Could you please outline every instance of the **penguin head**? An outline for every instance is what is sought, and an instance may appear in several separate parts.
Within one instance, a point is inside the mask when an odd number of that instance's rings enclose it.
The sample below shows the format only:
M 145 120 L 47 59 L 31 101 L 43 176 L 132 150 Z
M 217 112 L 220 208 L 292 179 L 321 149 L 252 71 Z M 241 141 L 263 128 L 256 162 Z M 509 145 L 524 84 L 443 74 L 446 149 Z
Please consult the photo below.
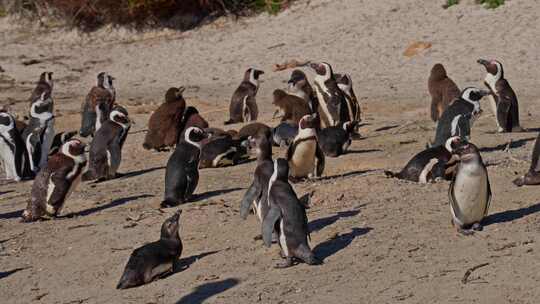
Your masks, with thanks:
M 479 153 L 477 147 L 473 144 L 464 139 L 461 139 L 458 143 L 454 144 L 455 146 L 452 151 L 452 154 L 456 155 L 459 157 L 460 161 L 466 161 L 474 158 L 479 155 Z
M 52 89 L 53 86 L 53 80 L 52 75 L 53 77 L 53 72 L 42 72 L 40 76 L 39 82 L 47 83 Z
M 131 125 L 131 120 L 129 119 L 127 110 L 123 107 L 118 105 L 115 105 L 111 111 L 109 115 L 110 120 L 119 124 L 124 128 L 126 128 Z
M 283 98 L 287 96 L 287 93 L 283 90 L 279 89 L 275 89 L 277 90 L 274 90 L 273 95 L 274 101 L 273 99 L 273 104 L 279 103 L 279 101 L 283 99 Z
M 318 117 L 316 113 L 313 114 L 305 115 L 300 119 L 299 124 L 299 131 L 307 129 L 312 129 L 316 127 L 318 121 Z
M 50 97 L 50 92 L 46 91 L 41 94 L 39 98 L 32 103 L 30 110 L 30 116 L 45 121 L 53 118 L 52 109 L 52 100 Z
M 68 156 L 72 158 L 80 157 L 80 156 L 84 155 L 86 145 L 79 140 L 77 139 L 70 139 L 69 141 L 65 142 L 62 146 L 61 151 L 63 154 Z
M 98 86 L 106 89 L 110 89 L 114 87 L 113 85 L 113 81 L 115 78 L 111 76 L 107 73 L 106 72 L 102 72 L 98 74 L 97 79 L 97 84 Z
M 250 68 L 248 69 L 247 69 L 244 75 L 244 81 L 247 81 L 255 85 L 256 86 L 258 86 L 259 77 L 264 74 L 264 71 L 255 69 L 254 68 Z
M 441 80 L 447 78 L 447 73 L 443 65 L 439 63 L 437 63 L 432 67 L 430 75 L 430 78 L 434 80 Z
M 323 62 L 321 63 L 311 63 L 309 66 L 314 70 L 317 75 L 325 79 L 325 80 L 329 79 L 333 77 L 333 73 L 331 65 L 327 63 Z
M 455 136 L 447 139 L 444 146 L 448 152 L 452 153 L 462 145 L 464 141 L 460 136 Z
M 485 67 L 487 73 L 497 77 L 497 79 L 503 78 L 504 77 L 503 68 L 502 64 L 498 61 L 496 60 L 492 60 L 478 59 L 477 62 Z
M 286 182 L 288 181 L 289 171 L 289 166 L 287 160 L 286 160 L 282 158 L 277 158 L 279 159 L 274 160 L 274 173 L 276 177 L 277 180 L 285 181 Z
M 0 112 L 0 133 L 8 132 L 9 131 L 15 127 L 15 121 L 12 115 L 6 112 Z
M 358 125 L 358 121 L 348 121 L 344 123 L 343 122 L 342 128 L 349 134 L 353 133 L 357 127 Z
M 182 211 L 181 209 L 178 209 L 173 215 L 164 221 L 161 228 L 161 239 L 175 239 L 179 238 L 179 227 L 180 223 L 179 222 Z
M 203 130 L 201 128 L 192 126 L 188 128 L 184 134 L 184 141 L 200 149 L 202 145 L 201 144 L 201 143 L 204 139 L 209 138 L 209 134 L 207 133 Z
M 272 133 L 270 130 L 266 129 L 264 130 L 260 130 L 257 134 L 253 136 L 249 136 L 248 139 L 249 149 L 256 149 L 258 155 L 261 152 L 271 146 L 270 142 L 271 142 Z
M 185 90 L 185 87 L 181 86 L 177 88 L 173 87 L 172 87 L 168 89 L 165 95 L 165 102 L 171 102 L 180 101 L 184 100 L 183 95 L 182 95 Z
M 484 96 L 490 95 L 490 92 L 486 90 L 482 90 L 474 87 L 469 87 L 464 89 L 461 93 L 461 98 L 467 101 L 476 103 L 477 102 L 481 100 Z
M 289 80 L 288 81 L 289 86 L 293 86 L 293 87 L 299 84 L 307 82 L 307 78 L 304 72 L 300 70 L 297 69 L 292 72 Z

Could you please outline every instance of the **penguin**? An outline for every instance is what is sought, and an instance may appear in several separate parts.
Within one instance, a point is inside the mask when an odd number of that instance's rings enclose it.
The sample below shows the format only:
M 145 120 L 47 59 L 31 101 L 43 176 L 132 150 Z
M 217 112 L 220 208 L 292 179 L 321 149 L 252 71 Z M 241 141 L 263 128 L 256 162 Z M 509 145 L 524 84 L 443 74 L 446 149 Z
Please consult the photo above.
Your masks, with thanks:
M 471 229 L 478 231 L 482 229 L 481 222 L 488 212 L 492 196 L 488 173 L 477 147 L 473 144 L 463 140 L 453 144 L 452 153 L 458 156 L 459 162 L 455 171 L 454 177 L 450 185 L 448 194 L 449 196 L 452 222 L 459 232 L 466 235 L 474 233 Z
M 244 74 L 244 78 L 243 80 L 232 96 L 229 109 L 230 117 L 225 123 L 226 125 L 241 122 L 247 122 L 257 120 L 258 114 L 258 108 L 256 102 L 256 96 L 259 86 L 259 77 L 264 74 L 264 72 L 250 67 Z
M 472 87 L 468 87 L 463 90 L 459 98 L 454 101 L 444 112 L 438 122 L 436 130 L 435 142 L 432 146 L 444 145 L 447 139 L 454 136 L 460 136 L 466 139 L 470 139 L 470 134 L 471 128 L 475 120 L 480 116 L 482 112 L 479 101 L 485 96 L 489 95 L 489 91 L 482 90 Z
M 52 155 L 60 151 L 61 146 L 76 135 L 79 133 L 76 131 L 67 131 L 65 132 L 61 132 L 56 134 L 53 139 L 49 153 L 49 155 Z
M 274 114 L 273 119 L 280 113 L 282 115 L 281 122 L 288 121 L 298 124 L 298 123 L 303 116 L 311 114 L 312 112 L 308 103 L 304 99 L 294 95 L 290 95 L 280 89 L 278 89 L 273 92 L 273 104 L 278 108 Z
M 338 126 L 334 126 L 322 129 L 317 134 L 317 139 L 322 150 L 325 156 L 332 157 L 337 157 L 345 153 L 348 149 L 351 144 L 352 140 L 352 136 L 356 129 L 357 123 L 356 121 L 347 121 L 349 122 L 342 123 Z
M 182 94 L 185 89 L 184 87 L 174 88 L 175 87 L 168 89 L 165 95 L 165 102 L 156 109 L 149 118 L 148 125 L 148 131 L 146 134 L 143 147 L 148 150 L 153 149 L 160 151 L 164 149 L 175 145 L 178 135 L 178 131 L 177 127 L 180 123 L 186 107 L 186 103 Z
M 477 62 L 485 67 L 487 73 L 484 82 L 490 91 L 490 105 L 495 116 L 498 129 L 498 132 L 522 132 L 523 128 L 520 126 L 519 117 L 519 109 L 517 97 L 509 83 L 504 77 L 504 72 L 502 64 L 498 61 L 494 60 L 489 60 L 479 59 Z
M 22 135 L 27 150 L 30 168 L 32 172 L 36 173 L 47 164 L 47 160 L 49 153 L 55 134 L 54 125 L 55 119 L 52 110 L 53 106 L 53 102 L 47 92 L 43 92 L 39 99 L 38 99 L 33 102 L 30 110 L 30 120 Z
M 53 72 L 42 72 L 36 86 L 32 92 L 30 99 L 30 105 L 35 101 L 39 99 L 44 92 L 47 96 L 52 96 L 53 84 Z
M 293 124 L 289 122 L 282 122 L 272 130 L 272 140 L 274 145 L 282 147 L 290 146 L 294 139 L 298 134 L 298 124 Z
M 89 159 L 89 167 L 83 178 L 84 181 L 95 180 L 102 181 L 114 178 L 118 175 L 117 171 L 121 163 L 122 149 L 129 130 L 131 126 L 131 122 L 128 116 L 127 110 L 119 105 L 115 105 L 109 115 L 109 119 L 96 131 L 95 136 L 90 144 Z
M 250 146 L 254 149 L 256 149 L 257 159 L 257 166 L 254 173 L 253 180 L 242 200 L 240 206 L 240 217 L 245 220 L 249 214 L 250 206 L 261 223 L 269 210 L 268 201 L 268 187 L 270 179 L 273 173 L 274 167 L 272 156 L 271 134 L 270 131 L 266 131 L 257 135 L 256 137 L 249 137 Z
M 263 123 L 257 122 L 253 122 L 242 127 L 238 132 L 237 136 L 236 136 L 239 140 L 244 141 L 248 139 L 250 137 L 256 137 L 260 135 L 265 134 L 268 132 L 271 132 L 271 128 L 265 124 Z
M 197 186 L 199 177 L 198 169 L 201 150 L 201 142 L 209 136 L 201 129 L 197 127 L 189 127 L 184 134 L 184 138 L 180 138 L 175 150 L 168 160 L 166 169 L 165 182 L 165 192 L 164 199 L 161 204 L 161 207 L 173 207 L 187 202 L 190 198 Z
M 455 136 L 448 139 L 444 145 L 428 148 L 415 155 L 405 166 L 400 172 L 385 171 L 385 175 L 388 177 L 401 179 L 424 184 L 437 181 L 441 179 L 448 180 L 452 177 L 451 173 L 449 169 L 453 159 L 452 155 L 453 149 L 452 147 L 461 140 L 459 136 Z
M 361 121 L 361 111 L 360 104 L 354 92 L 352 80 L 351 76 L 347 74 L 336 74 L 335 76 L 339 88 L 344 94 L 346 102 L 347 113 L 341 120 L 345 122 L 348 117 L 351 122 L 355 122 L 358 124 L 354 125 L 357 127 L 359 122 Z
M 299 123 L 299 130 L 298 134 L 294 139 L 287 151 L 287 159 L 289 163 L 291 180 L 296 181 L 305 178 L 320 177 L 323 173 L 325 162 L 324 154 L 320 148 L 317 138 L 316 128 L 318 118 L 316 114 L 304 116 Z
M 21 135 L 16 127 L 15 118 L 10 114 L 6 112 L 0 112 L 0 159 L 3 164 L 5 172 L 5 177 L 9 180 L 20 181 L 24 179 L 33 177 L 30 170 L 28 156 L 24 142 L 22 139 Z
M 458 87 L 452 79 L 447 76 L 447 72 L 442 64 L 438 63 L 432 67 L 428 81 L 428 90 L 431 97 L 431 118 L 435 123 L 439 120 L 447 107 L 456 99 L 460 97 L 461 93 Z
M 40 170 L 32 186 L 31 193 L 31 198 L 27 206 L 22 215 L 22 221 L 29 222 L 38 220 L 44 216 L 57 217 L 71 194 L 77 187 L 80 182 L 82 173 L 86 165 L 85 145 L 77 139 L 72 139 L 65 143 L 62 147 L 60 151 L 49 158 L 47 165 Z
M 243 158 L 247 156 L 247 147 L 243 145 L 241 141 L 237 139 L 233 139 L 230 134 L 225 134 L 224 136 L 212 137 L 202 145 L 199 166 L 200 169 L 205 168 L 212 168 L 223 167 L 229 165 L 236 165 Z
M 540 152 L 540 132 L 536 139 L 532 154 L 531 160 L 531 164 L 528 172 L 524 175 L 517 178 L 513 182 L 516 186 L 520 187 L 524 185 L 540 185 L 540 168 L 539 164 Z
M 316 94 L 308 80 L 306 74 L 302 71 L 297 69 L 292 72 L 289 80 L 288 81 L 288 93 L 299 97 L 305 100 L 308 104 L 310 108 L 312 114 L 317 112 L 318 106 L 318 102 Z
M 318 107 L 317 111 L 320 116 L 321 128 L 324 128 L 337 125 L 342 122 L 351 120 L 347 113 L 345 95 L 341 89 L 339 88 L 331 67 L 328 63 L 313 63 L 309 66 L 315 71 L 316 75 L 314 82 L 318 103 Z
M 103 123 L 107 120 L 115 102 L 116 96 L 116 91 L 113 84 L 114 78 L 105 72 L 100 72 L 97 77 L 97 85 L 91 89 L 82 105 L 81 114 L 81 127 L 79 133 L 82 137 L 94 136 L 95 132 L 101 127 Z
M 316 265 L 322 263 L 312 252 L 308 242 L 309 233 L 308 222 L 306 211 L 306 198 L 299 199 L 294 190 L 288 181 L 288 162 L 284 159 L 276 159 L 274 163 L 273 173 L 270 179 L 268 189 L 268 200 L 270 209 L 264 218 L 262 226 L 262 232 L 263 240 L 266 246 L 270 247 L 272 243 L 272 235 L 275 229 L 278 235 L 279 244 L 282 252 L 282 256 L 287 260 L 283 263 L 275 266 L 277 268 L 286 268 L 292 266 L 296 258 L 310 265 Z
M 190 106 L 185 109 L 182 119 L 178 127 L 178 136 L 177 140 L 185 138 L 185 131 L 191 127 L 197 127 L 201 129 L 209 128 L 208 122 L 201 116 L 196 108 L 192 106 Z
M 180 218 L 182 210 L 178 210 L 169 218 L 165 220 L 161 227 L 160 240 L 146 244 L 136 249 L 132 252 L 121 277 L 116 287 L 118 289 L 125 289 L 143 285 L 164 277 L 174 272 L 176 264 L 180 257 L 183 249 L 183 245 L 179 234 Z

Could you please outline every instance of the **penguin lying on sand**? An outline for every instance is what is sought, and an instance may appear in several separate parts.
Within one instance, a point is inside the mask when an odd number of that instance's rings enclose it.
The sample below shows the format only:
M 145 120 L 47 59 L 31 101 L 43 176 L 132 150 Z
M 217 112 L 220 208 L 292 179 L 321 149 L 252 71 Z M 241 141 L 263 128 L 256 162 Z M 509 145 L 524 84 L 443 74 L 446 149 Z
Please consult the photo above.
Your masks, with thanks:
M 243 158 L 247 158 L 247 148 L 239 139 L 233 139 L 229 133 L 221 136 L 209 138 L 202 146 L 199 165 L 199 168 L 215 168 L 230 165 L 236 165 Z

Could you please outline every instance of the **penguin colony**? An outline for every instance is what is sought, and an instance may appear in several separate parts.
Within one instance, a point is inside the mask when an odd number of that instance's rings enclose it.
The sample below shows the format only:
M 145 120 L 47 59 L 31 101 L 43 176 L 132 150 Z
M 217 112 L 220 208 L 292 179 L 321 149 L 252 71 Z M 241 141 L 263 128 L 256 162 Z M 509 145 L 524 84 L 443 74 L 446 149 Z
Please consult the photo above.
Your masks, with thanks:
M 262 240 L 265 246 L 279 245 L 284 262 L 274 267 L 285 268 L 301 262 L 311 265 L 323 263 L 310 249 L 307 212 L 311 194 L 306 194 L 299 198 L 291 183 L 321 177 L 324 173 L 325 157 L 337 157 L 346 153 L 360 126 L 362 110 L 354 92 L 352 77 L 347 74 L 336 74 L 328 62 L 310 63 L 308 70 L 314 76 L 312 82 L 300 68 L 291 72 L 287 88 L 278 88 L 273 93 L 274 117 L 281 116 L 278 124 L 273 128 L 256 121 L 259 114 L 256 99 L 263 71 L 252 68 L 246 69 L 242 82 L 232 95 L 229 110 L 229 118 L 224 124 L 246 123 L 239 131 L 211 128 L 194 106 L 188 106 L 183 96 L 184 87 L 172 87 L 166 92 L 164 102 L 149 118 L 147 134 L 143 144 L 144 149 L 161 152 L 173 149 L 167 163 L 162 208 L 174 207 L 191 201 L 196 190 L 202 168 L 236 165 L 255 153 L 257 162 L 252 181 L 240 203 L 240 216 L 245 220 L 252 210 L 261 225 Z M 76 190 L 81 181 L 103 181 L 117 178 L 124 145 L 132 122 L 126 109 L 117 103 L 113 77 L 106 72 L 98 73 L 96 85 L 89 92 L 81 107 L 81 122 L 78 131 L 55 133 L 54 126 L 53 72 L 43 72 L 31 95 L 27 121 L 20 121 L 6 109 L 0 110 L 0 155 L 7 179 L 17 182 L 34 179 L 27 207 L 22 214 L 22 221 L 31 222 L 59 216 L 71 193 Z M 486 69 L 485 90 L 473 87 L 460 90 L 442 64 L 433 65 L 428 80 L 428 91 L 431 95 L 430 116 L 437 123 L 434 141 L 424 150 L 417 153 L 399 172 L 385 171 L 385 176 L 421 183 L 429 183 L 444 180 L 451 181 L 448 192 L 451 222 L 460 234 L 469 235 L 482 229 L 482 221 L 488 213 L 492 197 L 488 173 L 478 149 L 471 141 L 471 129 L 475 120 L 481 115 L 483 99 L 488 97 L 497 132 L 523 132 L 519 122 L 518 100 L 508 81 L 504 77 L 503 65 L 500 61 L 480 59 L 476 62 Z M 179 232 L 181 210 L 179 209 L 162 224 L 160 239 L 134 250 L 117 285 L 118 289 L 137 287 L 175 272 L 183 247 Z M 535 143 L 529 172 L 513 181 L 516 186 L 540 184 L 540 135 Z M 272 146 L 287 147 L 284 158 L 272 158 Z M 76 137 L 87 138 L 88 145 Z

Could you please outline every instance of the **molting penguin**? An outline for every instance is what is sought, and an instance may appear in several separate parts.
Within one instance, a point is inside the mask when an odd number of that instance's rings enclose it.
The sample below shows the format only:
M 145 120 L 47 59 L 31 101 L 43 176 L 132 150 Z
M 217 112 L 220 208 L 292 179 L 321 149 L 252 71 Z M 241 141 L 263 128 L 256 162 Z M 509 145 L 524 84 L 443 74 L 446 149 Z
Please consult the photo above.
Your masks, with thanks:
M 192 106 L 190 106 L 185 109 L 181 122 L 178 126 L 178 136 L 177 141 L 185 138 L 185 131 L 191 127 L 197 127 L 201 129 L 209 128 L 208 122 L 201 116 L 196 108 Z
M 233 94 L 229 108 L 230 116 L 229 120 L 224 123 L 227 124 L 231 124 L 241 122 L 247 122 L 257 120 L 258 114 L 258 108 L 256 102 L 256 96 L 259 86 L 259 77 L 265 72 L 251 68 L 250 68 L 244 73 L 244 79 Z
M 539 164 L 540 152 L 540 132 L 536 139 L 532 154 L 531 160 L 531 164 L 528 172 L 524 175 L 514 180 L 513 182 L 516 186 L 531 185 L 540 185 L 540 168 Z
M 148 128 L 143 145 L 146 150 L 153 149 L 160 151 L 167 147 L 171 147 L 175 145 L 178 137 L 178 127 L 185 111 L 186 103 L 182 95 L 182 94 L 185 89 L 183 86 L 178 88 L 170 88 L 165 95 L 165 102 L 156 109 L 149 118 Z
M 86 165 L 86 157 L 84 151 L 85 145 L 78 140 L 74 139 L 67 142 L 62 146 L 61 151 L 50 157 L 47 164 L 38 174 L 32 186 L 31 194 L 31 198 L 25 210 L 22 215 L 22 220 L 26 222 L 35 221 L 46 215 L 53 217 L 58 216 L 67 199 L 78 185 L 80 181 L 82 173 Z
M 351 76 L 347 74 L 337 74 L 335 75 L 338 86 L 343 92 L 345 97 L 346 103 L 347 113 L 342 113 L 342 120 L 344 123 L 348 119 L 353 122 L 359 123 L 361 120 L 361 111 L 360 104 L 354 92 L 352 80 Z M 355 125 L 358 126 L 358 124 Z
M 39 80 L 35 88 L 34 89 L 30 98 L 30 104 L 31 104 L 42 96 L 44 93 L 49 96 L 52 96 L 53 84 L 53 72 L 43 72 L 40 76 Z
M 460 90 L 453 80 L 449 78 L 443 64 L 437 63 L 432 67 L 428 81 L 428 90 L 431 96 L 431 119 L 435 122 L 439 120 L 447 107 L 456 99 L 460 97 Z
M 199 168 L 212 168 L 221 167 L 229 165 L 236 165 L 242 158 L 247 157 L 247 147 L 243 145 L 241 140 L 233 139 L 231 135 L 228 134 L 216 137 L 212 137 L 202 145 L 201 153 L 200 157 Z
M 184 138 L 180 138 L 175 150 L 168 160 L 166 169 L 165 182 L 165 192 L 164 199 L 161 204 L 162 207 L 170 207 L 187 202 L 190 198 L 197 186 L 199 177 L 198 169 L 201 150 L 201 142 L 209 136 L 201 129 L 197 127 L 189 127 L 185 132 Z
M 498 132 L 520 132 L 524 130 L 520 127 L 519 117 L 519 110 L 517 97 L 509 83 L 504 77 L 504 72 L 502 64 L 498 61 L 494 60 L 489 60 L 479 59 L 478 63 L 484 66 L 487 72 L 484 82 L 491 92 L 490 99 L 490 105 L 495 116 L 498 128 Z
M 454 146 L 461 141 L 460 137 L 455 136 L 448 139 L 444 145 L 437 146 L 429 148 L 415 155 L 400 172 L 385 171 L 386 176 L 425 184 L 426 183 L 437 181 L 439 179 L 449 179 L 452 175 L 447 172 L 448 166 L 452 158 L 453 145 Z
M 117 177 L 117 171 L 121 163 L 122 149 L 129 130 L 131 126 L 131 122 L 128 116 L 128 112 L 123 107 L 116 105 L 109 114 L 109 118 L 96 132 L 90 146 L 89 161 L 89 166 L 88 170 L 83 177 L 83 181 L 96 180 L 101 181 L 111 179 Z
M 488 212 L 492 196 L 489 181 L 488 173 L 477 147 L 473 144 L 465 141 L 451 144 L 453 149 L 452 153 L 459 157 L 459 162 L 457 166 L 453 180 L 450 185 L 449 190 L 449 196 L 452 219 L 452 223 L 457 227 L 458 231 L 464 234 L 470 234 L 473 232 L 467 229 L 482 230 L 481 222 Z
M 243 141 L 248 139 L 250 137 L 257 137 L 261 135 L 267 134 L 267 132 L 271 132 L 271 128 L 265 124 L 263 123 L 258 122 L 254 122 L 244 126 L 238 131 L 237 138 Z
M 286 259 L 285 263 L 276 265 L 276 268 L 285 268 L 293 265 L 294 259 L 298 259 L 310 265 L 320 264 L 321 262 L 313 253 L 308 243 L 309 232 L 308 223 L 308 219 L 306 213 L 306 207 L 309 196 L 298 199 L 297 195 L 288 181 L 288 164 L 286 160 L 282 159 L 276 159 L 274 163 L 273 173 L 269 181 L 268 198 L 270 209 L 264 218 L 262 226 L 262 232 L 263 240 L 266 246 L 270 248 L 272 241 L 272 235 L 274 230 L 277 232 L 282 255 Z
M 356 121 L 352 122 L 348 122 L 342 123 L 338 126 L 334 126 L 322 129 L 318 132 L 317 137 L 320 146 L 325 155 L 329 157 L 337 157 L 345 153 L 348 149 L 352 141 L 352 136 L 355 131 L 357 125 Z
M 43 93 L 40 98 L 33 102 L 30 111 L 30 119 L 28 125 L 25 129 L 22 136 L 25 143 L 30 165 L 32 172 L 37 173 L 40 169 L 46 165 L 50 149 L 55 135 L 54 126 L 54 116 L 52 111 L 53 107 L 53 101 L 47 93 Z
M 470 87 L 463 90 L 459 99 L 456 99 L 444 112 L 437 125 L 435 140 L 433 146 L 443 145 L 449 137 L 460 136 L 463 138 L 469 139 L 472 126 L 475 120 L 479 117 L 482 112 L 479 101 L 490 92 Z
M 316 75 L 314 83 L 318 101 L 318 107 L 317 111 L 320 115 L 321 127 L 322 128 L 338 125 L 339 121 L 350 121 L 346 107 L 346 99 L 344 93 L 339 87 L 332 70 L 332 67 L 327 63 L 314 63 L 309 66 L 315 71 Z
M 182 242 L 179 233 L 179 221 L 182 211 L 178 210 L 175 214 L 166 220 L 162 225 L 160 239 L 154 242 L 146 244 L 134 250 L 131 255 L 127 263 L 123 274 L 117 285 L 116 289 L 125 289 L 139 286 L 164 277 L 173 272 L 176 264 L 181 255 L 183 248 Z
M 273 94 L 274 99 L 273 104 L 278 108 L 274 114 L 274 119 L 279 112 L 282 115 L 281 120 L 282 122 L 287 121 L 294 122 L 292 123 L 297 124 L 303 116 L 311 114 L 312 112 L 308 103 L 304 99 L 297 96 L 287 94 L 284 90 L 276 89 Z
M 3 163 L 6 177 L 9 180 L 19 181 L 25 178 L 32 177 L 32 173 L 29 166 L 28 155 L 26 152 L 26 148 L 19 132 L 16 127 L 15 118 L 10 114 L 6 112 L 0 112 L 0 159 Z
M 298 134 L 294 139 L 287 151 L 287 159 L 289 163 L 291 180 L 296 181 L 305 178 L 320 177 L 323 173 L 325 161 L 324 154 L 320 148 L 318 143 L 316 130 L 318 123 L 318 118 L 316 114 L 304 116 L 299 123 L 299 130 Z
M 282 147 L 290 146 L 294 139 L 298 134 L 298 124 L 294 124 L 290 122 L 282 122 L 272 130 L 272 140 L 275 145 Z
M 318 111 L 318 102 L 316 94 L 308 80 L 304 72 L 300 70 L 294 70 L 291 75 L 288 81 L 288 93 L 299 97 L 305 100 L 308 104 L 311 110 L 311 113 L 314 113 Z
M 97 86 L 95 86 L 91 89 L 82 105 L 81 118 L 81 127 L 79 132 L 81 136 L 86 137 L 94 134 L 108 118 L 114 104 L 116 96 L 116 91 L 113 85 L 113 77 L 104 72 L 100 72 L 97 77 Z

